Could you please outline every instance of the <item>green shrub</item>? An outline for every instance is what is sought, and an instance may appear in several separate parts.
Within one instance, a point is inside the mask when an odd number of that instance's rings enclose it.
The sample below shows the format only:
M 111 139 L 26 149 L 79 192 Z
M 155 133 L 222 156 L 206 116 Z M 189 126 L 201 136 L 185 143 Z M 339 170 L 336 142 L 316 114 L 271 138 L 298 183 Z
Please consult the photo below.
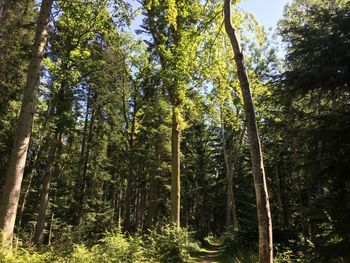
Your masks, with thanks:
M 35 263 L 52 262 L 48 259 L 50 258 L 50 254 L 48 253 L 38 253 L 31 249 L 26 249 L 22 248 L 17 250 L 9 251 L 4 250 L 4 249 L 0 250 L 0 262 L 3 263 L 26 263 L 28 262 Z
M 79 245 L 75 245 L 72 253 L 69 257 L 67 261 L 71 263 L 91 263 L 95 262 L 96 257 L 95 253 L 86 248 L 85 245 L 81 244 Z
M 151 231 L 147 238 L 146 244 L 147 250 L 147 254 L 150 259 L 157 262 L 165 263 L 175 263 L 184 262 L 188 261 L 190 257 L 189 252 L 199 249 L 199 245 L 192 240 L 187 230 L 185 229 L 178 229 L 177 227 L 170 225 L 163 225 L 165 226 L 160 226 Z
M 118 229 L 105 235 L 97 244 L 89 247 L 89 242 L 86 244 L 72 244 L 70 239 L 67 243 L 48 247 L 32 248 L 21 248 L 17 250 L 0 250 L 0 263 L 24 263 L 28 262 L 39 263 L 92 263 L 96 262 L 107 263 L 141 263 L 162 262 L 170 263 L 187 262 L 190 258 L 189 254 L 190 252 L 199 250 L 199 244 L 194 242 L 187 230 L 183 229 L 179 229 L 173 226 L 165 225 L 156 228 L 147 235 L 141 236 L 137 235 L 131 236 L 127 236 Z
M 122 234 L 120 229 L 115 231 L 107 234 L 98 244 L 94 245 L 91 249 L 87 249 L 84 245 L 76 245 L 74 248 L 72 253 L 68 257 L 68 262 L 77 263 L 109 262 L 112 263 L 133 263 L 146 262 L 144 255 L 143 243 L 141 238 L 137 236 L 135 237 L 127 237 L 123 234 Z
M 101 240 L 101 244 L 95 246 L 92 248 L 99 253 L 99 262 L 123 262 L 121 263 L 145 262 L 144 255 L 143 243 L 142 239 L 138 236 L 132 237 L 127 237 L 121 233 L 120 229 L 119 229 L 113 233 L 108 234 L 106 237 Z

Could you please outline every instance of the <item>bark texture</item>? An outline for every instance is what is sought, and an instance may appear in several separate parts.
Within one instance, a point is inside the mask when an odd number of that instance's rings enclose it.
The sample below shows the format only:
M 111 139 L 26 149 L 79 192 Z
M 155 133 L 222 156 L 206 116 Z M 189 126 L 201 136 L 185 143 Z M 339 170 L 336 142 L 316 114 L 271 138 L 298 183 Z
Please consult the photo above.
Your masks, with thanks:
M 41 6 L 40 12 L 36 29 L 35 41 L 33 47 L 31 59 L 28 70 L 26 84 L 22 101 L 21 109 L 15 132 L 14 143 L 12 149 L 1 202 L 0 207 L 0 228 L 3 232 L 3 240 L 11 240 L 13 233 L 19 199 L 20 192 L 29 144 L 32 128 L 37 93 L 36 88 L 39 79 L 44 52 L 47 40 L 48 33 L 47 29 L 53 0 L 43 0 Z
M 259 227 L 259 261 L 262 263 L 273 262 L 272 231 L 272 225 L 267 187 L 262 154 L 261 145 L 259 137 L 254 108 L 248 77 L 244 64 L 243 55 L 232 22 L 232 17 L 231 0 L 225 0 L 224 3 L 225 29 L 230 39 L 234 54 L 234 58 L 237 68 L 237 72 L 243 97 L 244 105 L 247 121 L 247 127 L 252 163 L 252 170 L 256 195 L 258 221 Z

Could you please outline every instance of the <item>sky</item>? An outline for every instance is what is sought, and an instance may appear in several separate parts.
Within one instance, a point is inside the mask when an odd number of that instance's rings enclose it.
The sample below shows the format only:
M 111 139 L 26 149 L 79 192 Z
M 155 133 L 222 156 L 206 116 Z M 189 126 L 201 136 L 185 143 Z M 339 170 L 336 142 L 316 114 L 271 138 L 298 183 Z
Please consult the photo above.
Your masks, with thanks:
M 259 22 L 259 23 L 263 25 L 266 30 L 271 27 L 275 30 L 278 20 L 282 17 L 283 13 L 283 9 L 286 3 L 290 2 L 290 0 L 242 0 L 242 3 L 238 5 L 242 10 L 253 13 Z
M 270 28 L 275 29 L 277 25 L 278 20 L 282 17 L 283 13 L 283 9 L 286 3 L 290 2 L 290 0 L 242 0 L 242 3 L 238 5 L 242 10 L 248 12 L 253 13 L 259 22 L 259 23 L 263 25 L 266 30 Z M 132 26 L 133 30 L 137 29 L 142 19 L 138 17 Z M 139 6 L 138 2 L 134 0 L 130 2 L 134 8 Z

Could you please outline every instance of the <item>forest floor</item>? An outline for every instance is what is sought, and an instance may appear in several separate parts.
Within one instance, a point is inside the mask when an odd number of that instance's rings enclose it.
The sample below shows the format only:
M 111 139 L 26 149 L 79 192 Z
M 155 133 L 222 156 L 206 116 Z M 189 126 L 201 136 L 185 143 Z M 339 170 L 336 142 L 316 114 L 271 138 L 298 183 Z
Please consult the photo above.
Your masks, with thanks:
M 210 244 L 212 245 L 208 245 L 204 248 L 203 248 L 198 252 L 192 255 L 192 258 L 191 263 L 231 263 L 233 262 L 233 258 L 229 255 L 224 252 L 223 248 L 219 245 L 218 245 Z

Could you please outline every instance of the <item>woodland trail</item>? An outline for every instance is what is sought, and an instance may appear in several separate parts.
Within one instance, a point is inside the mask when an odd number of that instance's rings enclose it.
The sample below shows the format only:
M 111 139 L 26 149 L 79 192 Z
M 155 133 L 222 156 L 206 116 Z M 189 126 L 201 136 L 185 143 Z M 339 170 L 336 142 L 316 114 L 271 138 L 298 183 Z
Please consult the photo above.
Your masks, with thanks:
M 192 260 L 191 263 L 221 263 L 232 262 L 232 258 L 225 254 L 221 246 L 217 245 L 208 245 L 200 251 L 192 255 L 193 262 Z

